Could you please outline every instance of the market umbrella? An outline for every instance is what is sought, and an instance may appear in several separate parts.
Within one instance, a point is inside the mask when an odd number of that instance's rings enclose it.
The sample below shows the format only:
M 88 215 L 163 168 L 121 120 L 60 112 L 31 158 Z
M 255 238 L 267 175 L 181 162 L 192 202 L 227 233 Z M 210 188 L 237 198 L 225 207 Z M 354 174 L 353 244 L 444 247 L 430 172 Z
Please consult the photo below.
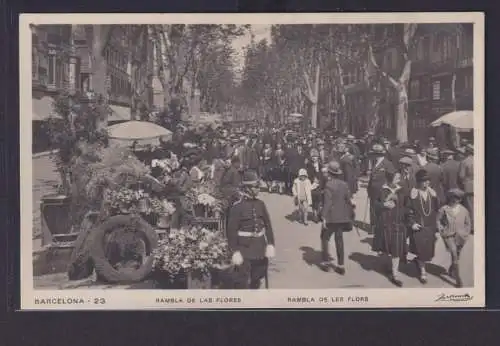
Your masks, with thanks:
M 464 110 L 460 111 L 454 111 L 446 114 L 442 116 L 430 124 L 433 127 L 438 127 L 444 124 L 446 124 L 456 128 L 458 130 L 473 130 L 473 111 L 469 110 Z
M 167 141 L 172 139 L 172 132 L 160 126 L 150 122 L 142 121 L 129 121 L 127 122 L 121 123 L 108 127 L 108 135 L 113 144 L 114 143 L 120 145 L 130 145 L 135 142 L 138 145 L 158 145 L 160 138 Z

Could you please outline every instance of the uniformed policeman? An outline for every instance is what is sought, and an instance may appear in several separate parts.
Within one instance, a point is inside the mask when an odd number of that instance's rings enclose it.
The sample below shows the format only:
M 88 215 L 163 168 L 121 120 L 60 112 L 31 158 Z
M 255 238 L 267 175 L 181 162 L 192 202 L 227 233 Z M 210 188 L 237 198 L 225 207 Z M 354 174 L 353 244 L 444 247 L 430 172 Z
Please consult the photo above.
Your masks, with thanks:
M 274 236 L 268 211 L 263 201 L 257 198 L 260 188 L 259 180 L 256 171 L 245 171 L 243 175 L 241 199 L 230 208 L 228 219 L 227 234 L 229 247 L 232 252 L 232 262 L 234 266 L 234 288 L 239 289 L 256 289 L 260 288 L 262 278 L 267 280 L 268 264 L 268 259 L 274 257 L 275 252 L 274 245 Z

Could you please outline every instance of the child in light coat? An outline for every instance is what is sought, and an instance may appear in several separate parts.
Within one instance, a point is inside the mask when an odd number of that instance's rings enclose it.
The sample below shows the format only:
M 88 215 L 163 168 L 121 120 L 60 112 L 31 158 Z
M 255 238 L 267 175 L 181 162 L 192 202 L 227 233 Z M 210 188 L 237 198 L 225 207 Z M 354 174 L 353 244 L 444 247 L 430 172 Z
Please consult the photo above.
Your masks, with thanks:
M 462 287 L 462 280 L 460 276 L 459 263 L 460 255 L 461 251 L 467 240 L 471 232 L 471 219 L 468 210 L 460 204 L 460 202 L 464 196 L 464 192 L 457 188 L 449 190 L 447 194 L 447 204 L 440 208 L 437 215 L 437 228 L 451 256 L 452 263 L 448 271 L 449 275 L 455 279 L 457 287 Z
M 303 221 L 304 225 L 308 225 L 308 213 L 309 209 L 312 205 L 312 199 L 311 192 L 313 188 L 313 185 L 308 177 L 306 169 L 300 169 L 298 174 L 298 178 L 295 179 L 293 185 L 293 193 L 295 205 L 298 207 L 298 212 L 302 221 Z

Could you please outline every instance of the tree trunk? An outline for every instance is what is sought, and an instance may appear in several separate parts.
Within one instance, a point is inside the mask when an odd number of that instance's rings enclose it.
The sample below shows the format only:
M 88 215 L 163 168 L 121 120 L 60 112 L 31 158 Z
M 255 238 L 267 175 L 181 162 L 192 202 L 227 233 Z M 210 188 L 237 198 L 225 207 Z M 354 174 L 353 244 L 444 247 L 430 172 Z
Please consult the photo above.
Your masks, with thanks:
M 408 141 L 408 103 L 407 86 L 403 83 L 401 83 L 397 91 L 398 100 L 397 113 L 397 129 L 396 136 L 399 141 L 403 143 Z
M 108 41 L 112 28 L 108 25 L 93 25 L 92 50 L 92 60 L 91 64 L 92 86 L 93 91 L 98 99 L 102 98 L 103 103 L 107 103 L 108 97 L 107 82 L 106 84 L 107 76 L 107 63 L 104 57 L 104 49 Z M 101 112 L 97 126 L 99 128 L 106 128 L 108 123 L 108 114 L 104 109 L 107 107 L 100 107 Z

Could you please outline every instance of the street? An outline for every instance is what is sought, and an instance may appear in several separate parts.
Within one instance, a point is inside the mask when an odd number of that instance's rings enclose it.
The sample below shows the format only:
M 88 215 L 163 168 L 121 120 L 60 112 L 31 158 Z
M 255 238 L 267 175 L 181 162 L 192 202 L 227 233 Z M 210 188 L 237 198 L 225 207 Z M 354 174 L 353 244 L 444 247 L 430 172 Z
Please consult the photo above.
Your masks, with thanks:
M 320 247 L 320 224 L 309 222 L 308 226 L 289 220 L 294 208 L 292 197 L 274 194 L 262 193 L 261 198 L 265 201 L 270 213 L 275 234 L 276 250 L 276 257 L 272 262 L 269 274 L 270 288 L 289 289 L 360 288 L 391 288 L 395 287 L 384 274 L 388 259 L 379 257 L 371 249 L 370 243 L 372 235 L 361 229 L 348 232 L 344 233 L 345 261 L 346 274 L 341 276 L 332 271 L 328 273 L 321 271 L 318 266 L 321 260 Z M 444 246 L 443 241 L 439 238 L 436 245 L 436 255 L 432 263 L 428 265 L 428 283 L 423 287 L 452 287 L 454 281 L 444 274 L 450 264 L 450 257 Z M 460 265 L 464 287 L 473 287 L 473 235 L 463 249 Z M 413 263 L 408 263 L 400 269 L 402 273 L 401 278 L 405 287 L 422 287 L 417 278 L 417 271 Z M 366 191 L 363 187 L 355 196 L 357 221 L 362 221 L 365 214 L 366 202 Z M 331 249 L 330 254 L 335 257 L 333 236 L 330 242 Z
M 320 262 L 320 225 L 310 222 L 307 227 L 291 219 L 291 215 L 294 209 L 292 198 L 288 196 L 262 192 L 260 196 L 267 205 L 271 217 L 276 239 L 276 257 L 271 264 L 269 276 L 270 288 L 284 289 L 357 288 L 391 288 L 395 286 L 384 275 L 387 259 L 379 258 L 376 253 L 371 251 L 370 243 L 372 236 L 360 227 L 344 234 L 346 261 L 346 274 L 341 276 L 333 272 L 326 273 L 320 270 L 318 266 Z M 40 227 L 40 215 L 39 206 L 40 198 L 45 194 L 54 192 L 58 177 L 54 165 L 48 156 L 33 159 L 33 215 L 34 219 L 33 236 L 33 251 L 37 251 L 40 247 L 39 231 Z M 427 287 L 452 287 L 453 281 L 443 273 L 450 263 L 450 257 L 439 237 L 436 247 L 436 255 L 432 263 L 428 267 L 429 274 Z M 461 272 L 465 287 L 473 285 L 473 237 L 471 237 L 462 252 L 461 264 Z M 410 263 L 401 268 L 404 287 L 422 287 L 416 277 L 416 268 Z M 357 221 L 363 221 L 367 205 L 366 200 L 366 190 L 362 188 L 355 196 Z M 335 257 L 333 237 L 331 243 L 331 255 Z M 369 223 L 367 218 L 363 223 Z

